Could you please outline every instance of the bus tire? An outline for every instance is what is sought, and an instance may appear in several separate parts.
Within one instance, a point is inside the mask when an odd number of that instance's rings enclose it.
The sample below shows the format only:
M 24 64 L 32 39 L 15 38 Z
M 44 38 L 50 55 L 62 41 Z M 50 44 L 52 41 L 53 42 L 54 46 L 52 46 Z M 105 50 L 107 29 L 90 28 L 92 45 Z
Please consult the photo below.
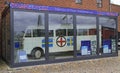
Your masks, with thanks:
M 40 48 L 34 48 L 31 53 L 32 57 L 35 59 L 40 59 L 41 58 L 43 54 L 43 50 Z

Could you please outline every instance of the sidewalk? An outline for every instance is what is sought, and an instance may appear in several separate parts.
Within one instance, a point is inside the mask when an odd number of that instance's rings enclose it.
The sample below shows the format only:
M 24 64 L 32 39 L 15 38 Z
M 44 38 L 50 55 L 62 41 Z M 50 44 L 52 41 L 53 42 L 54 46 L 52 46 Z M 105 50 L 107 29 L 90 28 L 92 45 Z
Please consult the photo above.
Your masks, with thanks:
M 79 61 L 67 62 L 62 63 L 50 64 L 41 65 L 33 66 L 24 67 L 16 68 L 10 68 L 2 61 L 0 61 L 0 73 L 120 73 L 120 50 L 119 52 L 119 56 L 117 57 L 113 57 L 103 58 L 97 59 L 83 60 Z

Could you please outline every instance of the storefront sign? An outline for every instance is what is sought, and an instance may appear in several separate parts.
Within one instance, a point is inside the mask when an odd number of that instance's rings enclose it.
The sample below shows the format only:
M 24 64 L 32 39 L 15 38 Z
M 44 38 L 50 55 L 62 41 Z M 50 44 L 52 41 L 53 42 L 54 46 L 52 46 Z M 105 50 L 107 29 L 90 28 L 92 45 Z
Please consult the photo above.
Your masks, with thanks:
M 118 16 L 118 13 L 112 12 L 99 12 L 95 10 L 84 10 L 80 9 L 68 8 L 59 7 L 51 6 L 42 6 L 30 4 L 18 3 L 10 3 L 10 7 L 13 8 L 27 9 L 34 10 L 38 10 L 47 11 L 51 11 L 64 12 L 74 13 L 87 14 L 101 15 L 114 16 Z

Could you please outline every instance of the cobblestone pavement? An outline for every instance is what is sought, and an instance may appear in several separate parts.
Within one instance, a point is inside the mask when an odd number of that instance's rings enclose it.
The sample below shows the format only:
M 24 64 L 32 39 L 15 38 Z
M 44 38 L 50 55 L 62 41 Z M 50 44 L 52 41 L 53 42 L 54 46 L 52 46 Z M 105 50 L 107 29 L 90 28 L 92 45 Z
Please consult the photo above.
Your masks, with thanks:
M 119 52 L 119 56 L 115 57 L 102 58 L 98 59 L 83 60 L 81 61 L 65 62 L 64 63 L 48 64 L 43 65 L 31 66 L 26 67 L 14 68 L 10 68 L 2 61 L 0 61 L 0 73 L 120 73 L 120 50 Z

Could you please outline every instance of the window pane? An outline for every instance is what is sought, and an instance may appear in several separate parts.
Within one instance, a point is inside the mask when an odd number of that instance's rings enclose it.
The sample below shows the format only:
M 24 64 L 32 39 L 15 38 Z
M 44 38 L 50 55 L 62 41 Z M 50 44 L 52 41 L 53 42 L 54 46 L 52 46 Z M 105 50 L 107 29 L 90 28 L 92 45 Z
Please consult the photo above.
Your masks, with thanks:
M 89 35 L 93 35 L 97 34 L 96 31 L 97 33 L 96 29 L 89 29 Z
M 80 35 L 87 35 L 87 31 L 89 30 L 86 29 L 78 29 L 77 32 L 78 37 Z
M 97 7 L 102 7 L 102 3 L 97 3 Z
M 72 29 L 67 29 L 68 36 L 73 36 L 74 34 L 74 30 Z
M 97 49 L 97 41 L 96 26 L 96 17 L 85 16 L 81 16 L 80 15 L 76 16 L 76 21 L 77 25 L 76 23 L 77 27 L 76 25 L 77 29 L 77 55 L 78 57 L 84 55 L 96 55 Z
M 26 35 L 25 33 L 25 37 L 31 37 L 31 30 L 27 30 Z
M 82 0 L 75 0 L 76 3 L 82 3 Z
M 53 37 L 54 35 L 54 31 L 53 30 L 49 30 L 49 37 Z
M 45 60 L 45 47 L 46 49 L 45 44 L 45 29 L 44 25 L 45 27 L 44 20 L 44 13 L 31 12 L 23 11 L 14 11 L 14 51 L 15 51 L 14 55 L 15 59 L 14 58 L 15 63 L 22 62 L 37 61 L 41 61 Z
M 99 20 L 99 25 L 100 23 L 99 27 L 99 31 L 100 29 L 99 34 L 101 37 L 99 38 L 100 42 L 99 41 L 100 45 L 99 43 L 100 48 L 100 52 L 99 50 L 100 54 L 104 54 L 109 53 L 116 52 L 116 43 L 115 45 L 116 39 L 116 20 L 112 18 L 104 17 L 100 17 Z
M 50 34 L 50 33 L 49 34 L 49 41 L 48 39 L 49 45 L 48 43 L 49 49 L 49 59 L 52 60 L 64 58 L 69 58 L 73 57 L 74 52 L 73 47 L 73 41 L 74 43 L 73 36 L 73 17 L 72 15 L 58 14 L 49 14 L 49 22 L 48 20 L 49 26 L 49 32 L 50 32 L 50 31 L 56 32 L 54 34 L 56 35 L 52 37 Z
M 45 35 L 45 30 L 40 29 L 36 29 L 34 30 L 33 31 L 33 37 L 44 37 Z
M 97 7 L 102 7 L 102 0 L 97 0 Z
M 56 36 L 66 36 L 66 29 L 59 29 L 57 30 L 56 31 Z
M 102 0 L 97 0 L 97 3 L 102 3 Z

